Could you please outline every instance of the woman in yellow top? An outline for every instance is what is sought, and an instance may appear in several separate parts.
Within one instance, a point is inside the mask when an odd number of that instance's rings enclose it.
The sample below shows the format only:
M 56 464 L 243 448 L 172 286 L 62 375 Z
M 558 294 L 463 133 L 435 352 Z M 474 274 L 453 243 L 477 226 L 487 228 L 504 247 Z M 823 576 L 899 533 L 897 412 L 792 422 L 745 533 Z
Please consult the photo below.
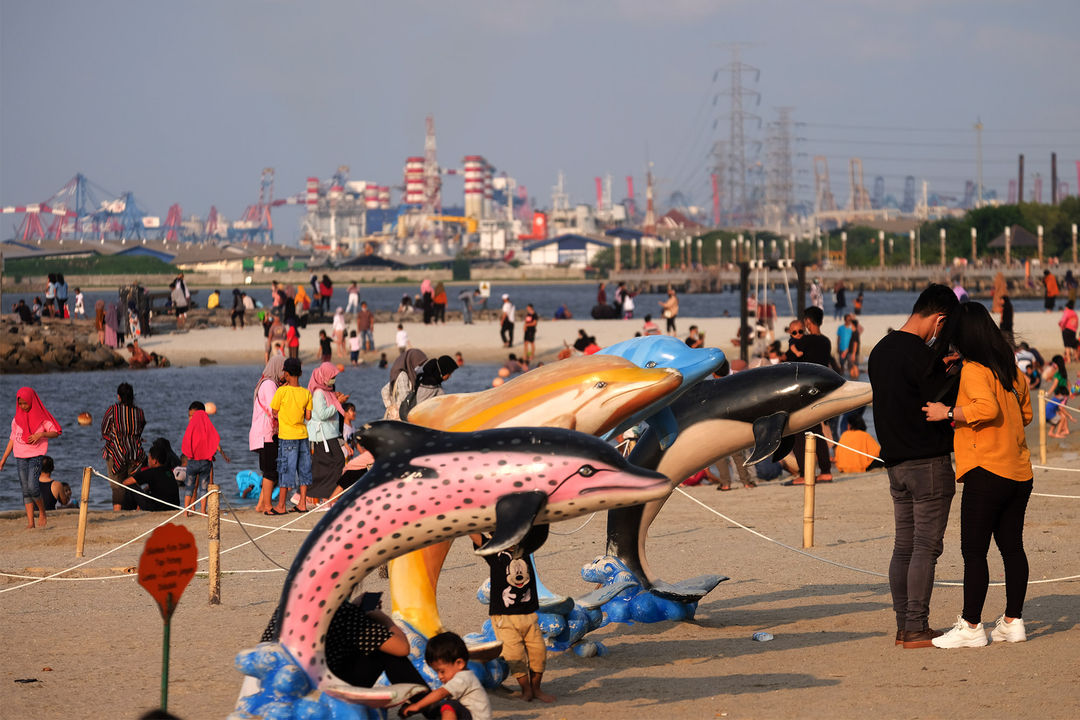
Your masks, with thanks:
M 955 343 L 964 360 L 955 407 L 933 402 L 924 407 L 928 421 L 951 419 L 955 422 L 954 443 L 957 483 L 964 483 L 961 511 L 961 549 L 964 562 L 964 608 L 952 630 L 932 640 L 935 646 L 945 648 L 986 646 L 988 640 L 980 618 L 989 582 L 987 558 L 991 537 L 996 541 L 1005 566 L 1006 608 L 990 635 L 994 642 L 1020 642 L 1026 640 L 1022 611 L 1028 583 L 1028 564 L 1023 545 L 1024 516 L 1034 481 L 1024 428 L 1033 419 L 1028 384 L 1016 366 L 1014 356 L 984 305 L 973 301 L 960 305 Z

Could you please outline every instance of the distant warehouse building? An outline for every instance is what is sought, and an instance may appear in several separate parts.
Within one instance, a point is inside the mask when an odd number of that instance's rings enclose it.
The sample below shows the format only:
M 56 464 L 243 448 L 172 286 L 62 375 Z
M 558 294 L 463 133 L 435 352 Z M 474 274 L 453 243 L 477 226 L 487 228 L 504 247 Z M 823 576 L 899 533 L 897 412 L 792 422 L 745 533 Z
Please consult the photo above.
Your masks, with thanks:
M 591 264 L 593 257 L 599 252 L 614 246 L 610 242 L 578 234 L 565 234 L 524 246 L 523 250 L 530 264 L 537 265 L 573 267 L 585 267 Z

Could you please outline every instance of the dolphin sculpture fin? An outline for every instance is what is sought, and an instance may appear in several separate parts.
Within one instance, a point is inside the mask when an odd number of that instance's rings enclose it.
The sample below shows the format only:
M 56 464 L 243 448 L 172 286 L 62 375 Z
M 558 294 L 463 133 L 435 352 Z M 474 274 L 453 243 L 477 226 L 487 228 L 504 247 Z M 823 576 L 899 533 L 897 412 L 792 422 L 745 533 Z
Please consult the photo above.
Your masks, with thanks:
M 496 519 L 496 528 L 491 538 L 476 550 L 477 554 L 485 556 L 492 555 L 519 544 L 529 532 L 536 517 L 546 504 L 547 495 L 539 491 L 513 493 L 500 497 L 496 503 L 495 511 Z
M 744 466 L 749 466 L 758 463 L 772 455 L 779 449 L 783 441 L 783 432 L 789 417 L 789 413 L 780 411 L 757 419 L 753 423 L 753 431 L 755 442 L 753 453 L 744 461 Z
M 783 438 L 777 450 L 773 454 L 771 459 L 775 462 L 780 462 L 785 457 L 792 452 L 795 445 L 796 437 L 793 435 L 788 435 Z
M 658 436 L 661 449 L 666 450 L 675 440 L 679 431 L 679 425 L 674 413 L 670 407 L 666 407 L 648 418 L 646 422 Z

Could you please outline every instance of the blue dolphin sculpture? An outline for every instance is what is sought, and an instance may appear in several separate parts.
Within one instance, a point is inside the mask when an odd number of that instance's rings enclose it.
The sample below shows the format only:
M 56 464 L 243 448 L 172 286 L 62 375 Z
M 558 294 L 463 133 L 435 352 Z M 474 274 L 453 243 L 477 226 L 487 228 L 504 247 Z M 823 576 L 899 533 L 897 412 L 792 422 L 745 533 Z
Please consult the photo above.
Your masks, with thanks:
M 597 353 L 622 357 L 643 368 L 672 368 L 678 370 L 684 378 L 680 387 L 649 405 L 603 436 L 609 440 L 644 420 L 657 435 L 664 450 L 675 441 L 679 431 L 678 422 L 669 407 L 694 385 L 718 371 L 726 375 L 727 360 L 722 350 L 715 348 L 691 348 L 675 337 L 658 335 L 633 338 L 608 347 Z

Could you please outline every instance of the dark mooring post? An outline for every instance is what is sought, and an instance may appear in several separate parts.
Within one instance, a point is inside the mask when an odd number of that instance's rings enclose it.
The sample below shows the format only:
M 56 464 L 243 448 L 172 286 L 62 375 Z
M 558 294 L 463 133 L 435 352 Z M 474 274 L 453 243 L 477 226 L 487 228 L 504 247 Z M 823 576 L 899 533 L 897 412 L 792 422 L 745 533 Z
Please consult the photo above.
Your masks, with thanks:
M 748 362 L 749 358 L 749 345 L 754 336 L 745 332 L 744 328 L 748 327 L 748 306 L 747 308 L 749 276 L 750 272 L 749 262 L 739 262 L 740 274 L 739 307 L 740 326 L 739 324 L 738 336 L 740 341 L 740 358 L 744 361 Z

